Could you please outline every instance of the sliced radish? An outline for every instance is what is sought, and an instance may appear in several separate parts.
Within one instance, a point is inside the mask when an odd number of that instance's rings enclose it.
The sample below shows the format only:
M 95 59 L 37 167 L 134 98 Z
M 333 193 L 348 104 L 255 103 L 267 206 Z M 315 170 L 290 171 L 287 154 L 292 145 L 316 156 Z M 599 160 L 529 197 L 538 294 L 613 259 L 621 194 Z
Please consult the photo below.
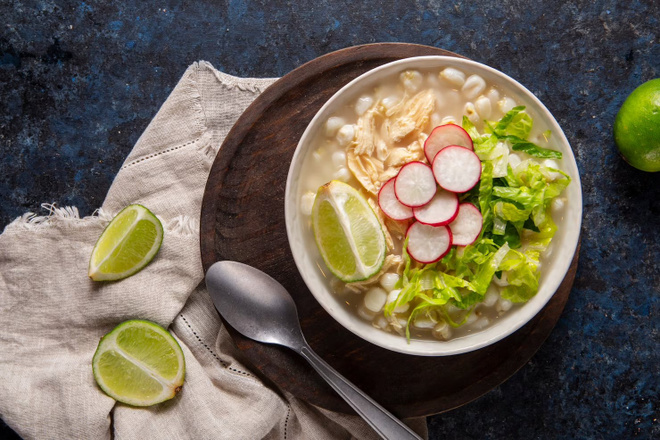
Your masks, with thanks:
M 429 203 L 413 209 L 414 217 L 421 223 L 433 226 L 441 226 L 446 225 L 453 221 L 458 213 L 459 201 L 458 196 L 454 193 L 439 189 Z
M 461 203 L 458 209 L 458 214 L 454 220 L 449 225 L 453 238 L 453 245 L 466 246 L 475 242 L 479 235 L 482 229 L 483 221 L 482 215 L 477 207 L 470 203 Z
M 422 206 L 430 201 L 436 193 L 437 187 L 432 169 L 427 165 L 418 161 L 414 161 L 408 163 L 402 167 L 396 177 L 394 186 L 396 198 L 403 204 L 410 207 Z
M 425 155 L 429 163 L 432 163 L 437 153 L 446 147 L 452 145 L 462 146 L 471 150 L 473 150 L 473 143 L 471 138 L 465 130 L 459 126 L 454 124 L 445 124 L 437 127 L 433 129 L 424 144 L 424 149 Z
M 424 264 L 429 264 L 437 261 L 448 253 L 452 245 L 452 235 L 450 229 L 446 226 L 432 226 L 423 224 L 419 222 L 414 222 L 408 229 L 407 233 L 408 243 L 408 252 L 411 257 L 417 261 Z
M 381 209 L 386 215 L 394 220 L 400 221 L 409 219 L 413 217 L 413 209 L 400 203 L 396 197 L 394 188 L 395 178 L 392 178 L 385 183 L 381 188 L 378 194 L 378 202 Z
M 435 157 L 433 161 L 433 173 L 438 184 L 444 189 L 452 192 L 461 193 L 468 191 L 474 187 L 480 179 L 481 173 L 481 162 L 479 158 L 472 150 L 459 146 L 450 146 L 440 151 Z

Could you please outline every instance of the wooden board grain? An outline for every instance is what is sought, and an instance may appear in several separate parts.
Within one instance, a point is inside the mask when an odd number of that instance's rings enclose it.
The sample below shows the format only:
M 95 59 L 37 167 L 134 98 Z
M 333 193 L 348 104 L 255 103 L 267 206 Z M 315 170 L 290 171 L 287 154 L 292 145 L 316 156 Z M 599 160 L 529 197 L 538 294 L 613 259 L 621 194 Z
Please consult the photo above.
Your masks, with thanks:
M 227 260 L 240 261 L 264 271 L 280 282 L 292 295 L 297 305 L 303 331 L 309 343 L 326 361 L 398 417 L 424 416 L 450 410 L 476 399 L 507 379 L 526 363 L 546 339 L 559 318 L 568 298 L 576 271 L 578 251 L 560 288 L 543 310 L 525 326 L 504 340 L 474 352 L 450 357 L 423 357 L 395 353 L 368 343 L 342 327 L 318 304 L 298 273 L 287 240 L 284 216 L 284 192 L 289 165 L 298 141 L 309 122 L 324 103 L 340 88 L 359 75 L 380 65 L 403 58 L 427 55 L 458 55 L 436 48 L 410 44 L 383 43 L 347 48 L 313 60 L 280 79 L 260 95 L 238 120 L 226 138 L 214 163 L 206 186 L 201 215 L 201 255 L 205 271 L 214 261 Z M 330 410 L 351 413 L 350 407 L 297 355 L 287 349 L 254 342 L 243 337 L 228 326 L 228 330 L 239 349 L 264 380 L 310 403 Z

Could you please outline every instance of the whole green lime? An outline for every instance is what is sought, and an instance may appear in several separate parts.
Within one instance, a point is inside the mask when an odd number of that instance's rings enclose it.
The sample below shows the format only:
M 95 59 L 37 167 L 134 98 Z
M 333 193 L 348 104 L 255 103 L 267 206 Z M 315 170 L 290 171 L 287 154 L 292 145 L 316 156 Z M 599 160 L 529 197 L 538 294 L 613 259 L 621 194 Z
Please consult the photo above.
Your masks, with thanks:
M 634 90 L 626 99 L 616 117 L 614 125 L 614 138 L 619 151 L 627 162 L 636 168 L 644 171 L 655 172 L 660 171 L 660 77 L 646 82 Z

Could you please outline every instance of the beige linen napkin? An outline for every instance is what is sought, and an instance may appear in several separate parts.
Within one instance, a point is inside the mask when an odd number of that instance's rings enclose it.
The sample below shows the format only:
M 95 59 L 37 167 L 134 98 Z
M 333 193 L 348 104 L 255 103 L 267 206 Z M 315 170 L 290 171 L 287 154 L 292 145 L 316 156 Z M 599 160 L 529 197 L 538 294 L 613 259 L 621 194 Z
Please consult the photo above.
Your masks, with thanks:
M 217 150 L 238 116 L 275 79 L 240 79 L 221 73 L 204 61 L 191 65 L 123 164 L 101 209 L 93 216 L 80 219 L 76 208 L 47 205 L 49 216 L 26 214 L 8 225 L 0 236 L 0 415 L 18 434 L 27 439 L 255 439 L 286 439 L 377 438 L 373 431 L 358 417 L 338 414 L 316 408 L 289 395 L 268 388 L 236 359 L 241 357 L 221 323 L 205 290 L 199 250 L 199 216 L 205 183 Z M 149 319 L 169 328 L 182 346 L 187 364 L 186 380 L 182 392 L 171 401 L 148 408 L 135 408 L 119 404 L 98 389 L 92 375 L 91 360 L 100 337 L 124 320 L 133 318 Z M 150 266 L 132 277 L 115 283 L 93 283 L 87 276 L 87 263 L 95 241 L 113 215 L 130 203 L 142 203 L 159 216 L 166 230 L 162 248 Z M 416 431 L 427 436 L 425 419 L 409 421 Z

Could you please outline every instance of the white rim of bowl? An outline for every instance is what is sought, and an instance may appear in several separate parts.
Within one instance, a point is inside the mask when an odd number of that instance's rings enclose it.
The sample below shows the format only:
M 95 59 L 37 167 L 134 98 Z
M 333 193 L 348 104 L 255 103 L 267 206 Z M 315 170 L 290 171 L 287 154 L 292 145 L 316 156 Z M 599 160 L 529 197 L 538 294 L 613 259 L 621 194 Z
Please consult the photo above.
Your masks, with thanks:
M 474 351 L 500 341 L 520 329 L 542 310 L 556 292 L 571 265 L 579 240 L 582 218 L 582 194 L 579 172 L 573 151 L 563 131 L 554 117 L 541 101 L 522 84 L 502 72 L 481 63 L 463 58 L 444 56 L 423 56 L 407 58 L 382 65 L 359 76 L 338 90 L 321 108 L 310 122 L 297 145 L 288 171 L 285 193 L 285 218 L 288 240 L 296 266 L 306 285 L 319 304 L 339 323 L 358 337 L 383 348 L 401 353 L 425 356 L 448 356 Z M 464 66 L 473 69 L 472 73 L 479 73 L 480 69 L 494 75 L 515 90 L 515 94 L 523 96 L 537 105 L 541 118 L 546 120 L 551 127 L 553 133 L 558 135 L 562 152 L 565 165 L 569 164 L 573 169 L 571 186 L 577 186 L 576 200 L 571 200 L 577 215 L 571 216 L 577 223 L 566 231 L 564 236 L 565 246 L 558 252 L 567 258 L 558 261 L 559 267 L 556 271 L 563 275 L 545 281 L 543 293 L 539 287 L 539 293 L 515 312 L 517 318 L 513 324 L 505 327 L 495 324 L 475 333 L 446 341 L 411 339 L 409 344 L 404 336 L 395 335 L 373 327 L 355 315 L 345 319 L 325 303 L 314 290 L 303 266 L 304 258 L 292 245 L 292 241 L 298 232 L 294 230 L 295 217 L 299 214 L 298 203 L 289 203 L 292 196 L 297 197 L 298 179 L 291 179 L 301 164 L 300 156 L 307 152 L 302 149 L 321 127 L 319 120 L 330 116 L 325 114 L 328 108 L 359 84 L 385 70 L 405 69 L 407 67 L 421 69 Z M 384 340 L 387 335 L 397 337 L 390 343 L 371 337 L 369 333 L 380 336 Z M 366 334 L 358 328 L 364 323 L 369 326 L 370 331 Z M 425 63 L 437 65 L 420 66 Z M 332 292 L 325 293 L 333 296 Z

